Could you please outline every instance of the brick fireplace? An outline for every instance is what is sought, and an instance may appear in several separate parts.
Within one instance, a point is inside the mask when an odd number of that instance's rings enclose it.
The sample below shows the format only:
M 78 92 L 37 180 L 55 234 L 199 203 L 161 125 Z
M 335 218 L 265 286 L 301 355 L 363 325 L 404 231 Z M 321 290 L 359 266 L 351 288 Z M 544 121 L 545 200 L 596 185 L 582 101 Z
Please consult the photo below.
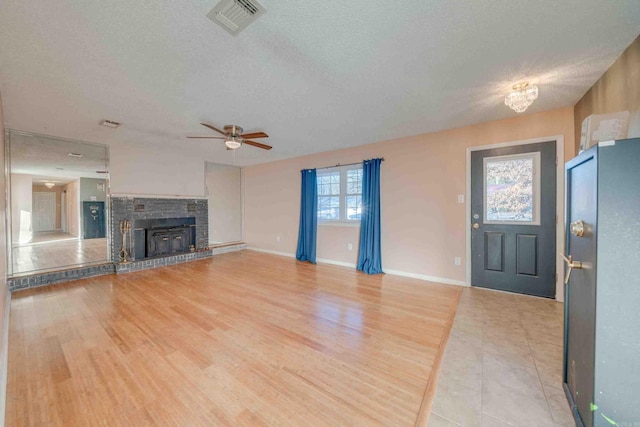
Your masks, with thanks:
M 92 265 L 19 277 L 8 278 L 7 283 L 11 291 L 21 289 L 35 287 L 113 273 L 125 273 L 181 263 L 209 257 L 216 253 L 220 253 L 246 248 L 244 244 L 212 250 L 208 248 L 208 201 L 203 199 L 139 198 L 111 196 L 110 201 L 109 240 L 112 262 L 99 265 Z M 131 242 L 127 246 L 130 256 L 128 263 L 120 263 L 119 253 L 122 248 L 122 235 L 119 229 L 120 221 L 128 219 L 132 225 Z
M 137 198 L 119 197 L 111 197 L 111 219 L 110 224 L 112 261 L 117 264 L 120 260 L 119 255 L 122 245 L 122 235 L 119 229 L 120 220 L 129 220 L 132 226 L 131 239 L 128 249 L 131 262 L 150 258 L 171 256 L 206 249 L 208 245 L 208 201 L 204 199 Z

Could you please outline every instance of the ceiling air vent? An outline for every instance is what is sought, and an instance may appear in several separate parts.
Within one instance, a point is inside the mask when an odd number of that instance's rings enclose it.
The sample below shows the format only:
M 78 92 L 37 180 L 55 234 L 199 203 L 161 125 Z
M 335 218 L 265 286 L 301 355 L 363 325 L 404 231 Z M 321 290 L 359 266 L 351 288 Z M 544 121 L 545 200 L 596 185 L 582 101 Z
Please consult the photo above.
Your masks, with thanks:
M 100 125 L 111 128 L 117 128 L 122 124 L 120 123 L 115 121 L 109 120 L 104 120 L 100 122 Z
M 221 0 L 207 15 L 208 18 L 220 26 L 232 35 L 236 35 L 254 21 L 260 16 L 265 13 L 264 7 L 254 0 Z

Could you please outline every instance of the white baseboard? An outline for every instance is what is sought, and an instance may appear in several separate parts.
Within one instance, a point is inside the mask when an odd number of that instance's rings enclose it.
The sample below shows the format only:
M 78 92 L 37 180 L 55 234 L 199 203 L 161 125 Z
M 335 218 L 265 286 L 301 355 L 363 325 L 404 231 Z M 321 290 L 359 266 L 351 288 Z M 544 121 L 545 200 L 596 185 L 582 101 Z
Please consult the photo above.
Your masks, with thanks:
M 433 276 L 420 274 L 394 270 L 384 269 L 385 273 L 404 277 L 418 279 L 420 280 L 458 286 L 462 286 L 466 287 L 468 286 L 465 281 L 451 279 Z
M 334 265 L 351 268 L 355 269 L 356 268 L 356 264 L 355 263 L 351 263 L 343 262 L 327 259 L 321 258 L 317 258 L 317 262 L 320 263 Z
M 9 330 L 10 317 L 11 299 L 11 292 L 7 290 L 7 297 L 5 303 L 5 313 L 4 324 L 1 333 L 2 351 L 0 354 L 0 426 L 4 427 L 5 423 L 6 398 L 8 367 L 8 352 Z
M 420 274 L 407 272 L 396 270 L 383 268 L 384 272 L 387 274 L 416 279 L 426 281 L 451 285 L 468 287 L 465 281 L 463 281 Z M 290 258 L 295 258 L 294 254 L 283 252 L 252 247 L 247 247 L 247 249 L 265 253 L 283 256 Z M 317 258 L 317 262 L 319 263 L 335 265 L 352 268 L 356 268 L 355 264 L 321 258 Z
M 249 246 L 247 246 L 246 250 L 251 250 L 270 254 L 282 256 L 290 258 L 295 258 L 295 254 L 288 253 L 279 251 L 265 249 Z
M 213 255 L 223 254 L 226 253 L 238 251 L 246 249 L 246 244 L 242 243 L 239 243 L 235 244 L 226 246 L 216 247 L 211 248 L 212 254 Z

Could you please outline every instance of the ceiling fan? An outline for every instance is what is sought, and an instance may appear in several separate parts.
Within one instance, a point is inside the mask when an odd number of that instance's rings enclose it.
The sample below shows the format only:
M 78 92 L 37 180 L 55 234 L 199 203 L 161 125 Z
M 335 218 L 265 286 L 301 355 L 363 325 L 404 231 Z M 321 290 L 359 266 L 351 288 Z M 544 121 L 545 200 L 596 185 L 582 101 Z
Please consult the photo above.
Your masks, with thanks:
M 243 134 L 243 128 L 236 125 L 227 125 L 222 128 L 225 130 L 221 130 L 207 123 L 202 123 L 200 124 L 224 136 L 223 137 L 215 136 L 189 136 L 186 138 L 197 139 L 223 139 L 228 150 L 234 150 L 238 148 L 243 144 L 249 145 L 267 150 L 272 149 L 272 146 L 249 140 L 252 138 L 265 138 L 269 136 L 263 132 L 258 132 Z

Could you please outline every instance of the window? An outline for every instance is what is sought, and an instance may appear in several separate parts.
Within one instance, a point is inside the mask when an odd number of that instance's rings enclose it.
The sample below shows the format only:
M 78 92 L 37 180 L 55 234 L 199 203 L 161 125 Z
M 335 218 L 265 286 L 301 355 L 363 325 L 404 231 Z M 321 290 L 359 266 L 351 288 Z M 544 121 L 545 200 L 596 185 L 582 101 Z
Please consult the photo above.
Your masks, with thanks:
M 318 219 L 323 222 L 330 221 L 358 221 L 361 219 L 362 199 L 362 166 L 358 165 L 350 165 L 324 169 L 318 171 L 317 175 L 318 197 Z
M 539 180 L 540 152 L 515 155 L 484 158 L 484 199 L 485 223 L 506 224 L 517 224 L 528 223 L 534 225 L 539 223 Z

